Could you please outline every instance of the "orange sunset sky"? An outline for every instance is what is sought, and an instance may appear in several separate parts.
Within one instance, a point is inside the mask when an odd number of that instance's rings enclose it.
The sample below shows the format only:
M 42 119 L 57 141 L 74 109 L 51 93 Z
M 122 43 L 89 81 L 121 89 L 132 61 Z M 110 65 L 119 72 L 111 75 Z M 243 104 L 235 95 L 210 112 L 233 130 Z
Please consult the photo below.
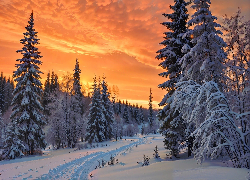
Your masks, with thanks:
M 40 67 L 42 72 L 44 72 L 42 82 L 43 84 L 47 73 L 52 70 L 60 76 L 68 71 L 73 73 L 76 58 L 78 58 L 80 63 L 81 75 L 81 80 L 83 84 L 92 83 L 94 75 L 101 76 L 105 73 L 109 86 L 116 85 L 119 87 L 119 99 L 126 99 L 131 103 L 137 103 L 146 107 L 148 103 L 149 89 L 152 88 L 155 109 L 165 94 L 163 90 L 157 88 L 157 85 L 167 80 L 157 75 L 164 70 L 158 67 L 159 61 L 155 59 L 156 51 L 162 48 L 159 44 L 163 39 L 163 33 L 167 30 L 160 23 L 168 20 L 161 15 L 164 13 L 171 13 L 169 6 L 175 0 L 0 0 L 0 69 L 7 77 L 12 75 L 15 68 L 16 59 L 22 57 L 20 53 L 15 52 L 23 47 L 19 42 L 23 35 L 32 10 L 34 11 L 35 27 L 41 43 L 37 46 L 43 57 L 41 60 L 44 64 Z M 218 17 L 220 23 L 224 14 L 233 15 L 239 6 L 242 10 L 245 19 L 250 19 L 250 0 L 211 0 L 211 8 L 212 14 Z

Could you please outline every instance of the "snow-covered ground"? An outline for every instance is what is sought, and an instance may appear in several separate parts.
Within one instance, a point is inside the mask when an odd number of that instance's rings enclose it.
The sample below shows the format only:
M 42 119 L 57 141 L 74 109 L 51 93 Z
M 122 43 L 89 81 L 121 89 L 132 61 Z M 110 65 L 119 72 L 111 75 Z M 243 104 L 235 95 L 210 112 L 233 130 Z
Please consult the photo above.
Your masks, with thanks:
M 194 159 L 186 159 L 183 157 L 177 160 L 172 160 L 166 157 L 166 151 L 163 146 L 163 137 L 160 135 L 149 135 L 144 138 L 144 136 L 130 137 L 122 139 L 117 142 L 107 142 L 99 143 L 97 147 L 89 149 L 79 150 L 75 151 L 71 149 L 54 150 L 47 150 L 43 156 L 29 157 L 13 160 L 0 162 L 0 180 L 11 179 L 82 179 L 103 180 L 107 179 L 112 180 L 138 179 L 149 180 L 180 180 L 209 180 L 213 179 L 228 180 L 247 180 L 249 176 L 247 169 L 240 169 L 230 168 L 217 161 L 210 161 L 206 162 L 199 166 Z M 101 160 L 109 161 L 111 154 L 118 159 L 117 164 L 111 166 L 107 164 L 102 168 L 96 168 Z M 150 157 L 150 162 L 149 166 L 142 166 L 141 164 L 144 154 Z M 153 158 L 154 149 L 156 145 L 159 147 L 160 158 L 158 159 Z

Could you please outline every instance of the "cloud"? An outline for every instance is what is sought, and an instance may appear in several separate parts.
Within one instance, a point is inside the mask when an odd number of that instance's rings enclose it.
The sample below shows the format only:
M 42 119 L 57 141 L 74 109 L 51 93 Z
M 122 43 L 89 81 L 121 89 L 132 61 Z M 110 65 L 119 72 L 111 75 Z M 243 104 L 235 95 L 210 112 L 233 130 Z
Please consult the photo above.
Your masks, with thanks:
M 159 91 L 156 86 L 165 80 L 156 75 L 163 70 L 158 68 L 159 61 L 155 59 L 156 51 L 163 47 L 158 44 L 163 41 L 163 33 L 168 30 L 159 23 L 169 20 L 161 15 L 164 13 L 170 13 L 169 4 L 173 4 L 174 0 L 0 0 L 0 39 L 1 45 L 0 54 L 8 53 L 21 48 L 19 41 L 23 36 L 24 28 L 27 24 L 28 19 L 32 10 L 34 11 L 35 25 L 36 30 L 40 39 L 39 49 L 42 53 L 43 57 L 43 69 L 47 71 L 52 68 L 55 70 L 71 71 L 74 66 L 75 58 L 79 57 L 81 64 L 85 66 L 82 74 L 84 79 L 91 82 L 94 74 L 105 72 L 109 78 L 112 84 L 116 84 L 120 87 L 127 89 L 131 92 L 136 89 L 148 88 L 154 85 L 156 94 L 155 96 L 158 102 L 162 98 L 164 93 Z M 211 8 L 213 15 L 221 16 L 226 13 L 229 15 L 237 11 L 238 6 L 242 7 L 243 14 L 249 18 L 249 0 L 224 0 L 218 1 L 212 0 Z M 12 67 L 16 58 L 19 54 L 10 54 L 0 58 L 2 68 L 10 69 L 7 64 L 2 65 L 9 60 Z M 147 99 L 148 95 L 138 92 L 141 97 L 133 97 L 137 99 Z M 123 94 L 129 97 L 133 93 L 128 93 L 124 90 Z
M 160 41 L 156 41 L 153 37 L 155 33 L 151 27 L 153 23 L 157 22 L 157 16 L 153 13 L 158 9 L 157 2 L 148 1 L 150 0 L 139 2 L 141 1 L 121 0 L 117 1 L 105 0 L 97 1 L 89 0 L 77 1 L 59 0 L 61 1 L 53 0 L 49 1 L 45 0 L 38 1 L 34 0 L 22 0 L 24 1 L 13 0 L 11 3 L 5 4 L 2 12 L 0 16 L 1 22 L 4 22 L 6 28 L 12 32 L 26 25 L 27 19 L 32 8 L 34 10 L 35 22 L 35 27 L 39 32 L 38 36 L 43 38 L 41 46 L 45 46 L 50 49 L 57 49 L 61 51 L 72 53 L 74 52 L 85 53 L 100 56 L 100 55 L 119 51 L 134 57 L 139 61 L 148 65 L 157 66 L 157 64 L 153 63 L 156 49 L 155 47 L 153 52 L 151 48 Z M 144 48 L 144 52 L 140 50 Z

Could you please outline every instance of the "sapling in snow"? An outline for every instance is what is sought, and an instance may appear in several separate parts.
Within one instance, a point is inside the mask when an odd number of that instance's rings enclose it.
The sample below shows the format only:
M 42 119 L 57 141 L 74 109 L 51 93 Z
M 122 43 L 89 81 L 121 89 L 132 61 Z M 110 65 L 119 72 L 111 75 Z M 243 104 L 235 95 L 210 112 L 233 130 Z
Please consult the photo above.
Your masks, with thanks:
M 154 158 L 160 158 L 157 145 L 156 146 L 154 150 L 154 155 L 153 153 Z
M 148 166 L 149 165 L 149 161 L 151 159 L 147 156 L 143 155 L 143 161 L 142 166 Z

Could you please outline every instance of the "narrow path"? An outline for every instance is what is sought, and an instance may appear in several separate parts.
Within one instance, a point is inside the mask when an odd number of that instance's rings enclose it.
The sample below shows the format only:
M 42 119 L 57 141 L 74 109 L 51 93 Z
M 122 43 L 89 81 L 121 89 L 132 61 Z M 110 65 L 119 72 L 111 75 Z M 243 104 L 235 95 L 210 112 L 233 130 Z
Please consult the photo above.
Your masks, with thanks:
M 48 174 L 43 174 L 41 177 L 37 178 L 38 180 L 57 179 L 66 179 L 83 180 L 87 180 L 90 172 L 94 170 L 96 166 L 100 164 L 97 162 L 102 160 L 108 161 L 111 155 L 114 157 L 118 155 L 128 151 L 134 147 L 135 146 L 146 143 L 146 138 L 140 138 L 136 141 L 131 141 L 131 143 L 127 145 L 123 146 L 114 150 L 109 151 L 105 152 L 102 151 L 93 153 L 79 158 L 64 164 L 60 165 L 55 168 L 50 170 Z

